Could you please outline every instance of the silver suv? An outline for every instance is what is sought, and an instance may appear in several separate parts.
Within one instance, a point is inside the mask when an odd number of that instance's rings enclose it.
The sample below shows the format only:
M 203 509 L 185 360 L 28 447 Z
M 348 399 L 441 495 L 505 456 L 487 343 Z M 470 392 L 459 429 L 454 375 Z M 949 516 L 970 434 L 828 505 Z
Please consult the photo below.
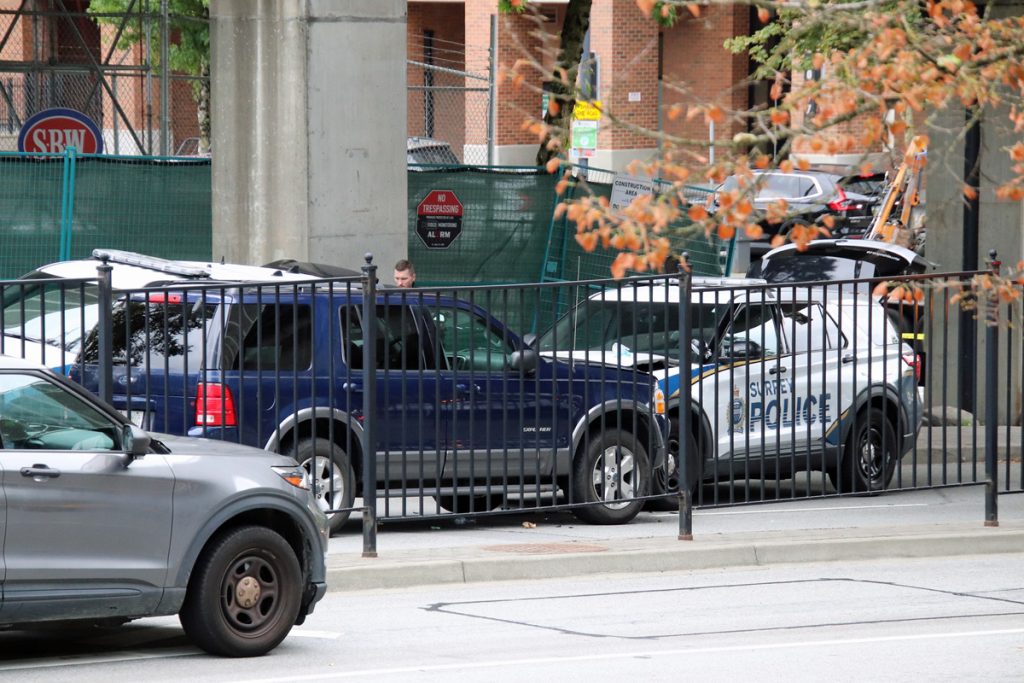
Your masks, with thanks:
M 177 614 L 186 633 L 203 650 L 224 656 L 252 656 L 267 653 L 284 639 L 293 624 L 301 623 L 325 592 L 327 522 L 308 487 L 306 474 L 293 459 L 253 448 L 209 440 L 149 435 L 76 385 L 40 366 L 0 355 L 0 543 L 0 627 L 23 627 L 44 622 L 75 621 L 117 625 L 139 617 Z

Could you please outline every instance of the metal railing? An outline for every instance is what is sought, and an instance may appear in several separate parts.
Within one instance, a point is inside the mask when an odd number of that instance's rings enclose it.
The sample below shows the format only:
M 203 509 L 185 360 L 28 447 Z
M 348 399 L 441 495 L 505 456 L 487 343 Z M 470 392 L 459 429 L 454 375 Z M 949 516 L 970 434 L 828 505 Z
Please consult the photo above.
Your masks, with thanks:
M 1021 492 L 1020 428 L 1021 345 L 1007 305 L 992 301 L 979 312 L 962 312 L 947 282 L 973 276 L 969 272 L 890 281 L 887 297 L 876 293 L 877 280 L 787 284 L 661 276 L 525 285 L 400 289 L 380 287 L 370 262 L 361 277 L 284 283 L 183 283 L 136 291 L 111 291 L 108 280 L 3 282 L 0 351 L 47 363 L 104 397 L 136 423 L 155 431 L 227 440 L 291 454 L 307 468 L 318 499 L 339 531 L 353 511 L 362 513 L 365 554 L 375 554 L 378 521 L 570 510 L 585 522 L 622 524 L 649 508 L 679 509 L 680 538 L 691 537 L 692 508 L 937 487 L 986 485 L 986 523 L 997 524 L 996 493 Z M 975 383 L 964 393 L 948 368 L 957 361 L 959 316 L 974 316 L 987 351 L 975 363 Z M 535 315 L 538 336 L 523 337 L 502 322 L 527 315 Z M 971 413 L 963 410 L 963 394 L 974 395 Z M 922 293 L 897 298 L 894 290 Z

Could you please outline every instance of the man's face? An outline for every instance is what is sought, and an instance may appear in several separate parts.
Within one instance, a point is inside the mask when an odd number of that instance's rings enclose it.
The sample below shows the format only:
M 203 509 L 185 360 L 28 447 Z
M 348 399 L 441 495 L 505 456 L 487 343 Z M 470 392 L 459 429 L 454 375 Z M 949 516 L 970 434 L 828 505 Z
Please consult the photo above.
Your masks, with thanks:
M 397 287 L 404 288 L 411 288 L 415 280 L 415 274 L 410 270 L 394 270 L 394 281 Z

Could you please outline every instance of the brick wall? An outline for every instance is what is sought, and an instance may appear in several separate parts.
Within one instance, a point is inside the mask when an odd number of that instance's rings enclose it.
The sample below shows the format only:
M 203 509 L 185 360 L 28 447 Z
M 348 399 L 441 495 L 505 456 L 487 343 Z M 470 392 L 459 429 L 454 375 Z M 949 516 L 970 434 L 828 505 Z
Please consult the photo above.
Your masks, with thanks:
M 597 54 L 599 61 L 599 96 L 605 109 L 610 115 L 646 129 L 655 130 L 657 126 L 657 104 L 658 26 L 640 11 L 634 0 L 607 0 L 594 3 L 591 19 L 591 50 Z M 599 147 L 605 149 L 653 148 L 657 143 L 649 136 L 612 124 L 609 116 L 602 122 L 598 140 Z M 629 101 L 632 92 L 634 101 Z
M 749 26 L 749 9 L 745 6 L 726 6 L 701 6 L 701 17 L 695 18 L 684 11 L 684 17 L 673 28 L 664 30 L 664 81 L 678 84 L 685 92 L 680 95 L 666 86 L 663 105 L 666 111 L 674 104 L 714 103 L 726 110 L 744 110 L 748 108 L 748 94 L 746 86 L 742 84 L 748 73 L 748 59 L 746 55 L 734 55 L 722 46 L 727 38 L 748 33 Z M 699 141 L 708 140 L 709 128 L 702 115 L 688 120 L 684 114 L 674 120 L 664 117 L 664 126 L 667 133 Z M 726 124 L 716 126 L 715 136 L 717 140 L 729 140 L 737 132 L 745 130 L 745 124 L 729 120 Z

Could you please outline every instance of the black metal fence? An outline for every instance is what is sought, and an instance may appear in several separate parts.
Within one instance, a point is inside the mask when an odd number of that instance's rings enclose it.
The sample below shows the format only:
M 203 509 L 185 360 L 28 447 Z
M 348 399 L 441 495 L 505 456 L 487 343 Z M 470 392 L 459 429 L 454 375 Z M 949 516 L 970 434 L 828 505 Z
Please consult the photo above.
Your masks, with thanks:
M 317 499 L 340 531 L 353 511 L 362 512 L 365 552 L 375 552 L 377 521 L 565 509 L 590 523 L 624 523 L 647 510 L 680 510 L 680 536 L 690 534 L 690 505 L 715 506 L 945 486 L 988 485 L 986 520 L 996 523 L 996 492 L 1021 492 L 1024 469 L 1020 455 L 1022 346 L 1012 305 L 980 298 L 978 310 L 964 310 L 960 289 L 947 286 L 974 274 L 957 273 L 887 282 L 884 295 L 874 280 L 785 285 L 669 276 L 543 284 L 424 289 L 378 288 L 373 265 L 359 278 L 284 283 L 182 283 L 136 291 L 110 291 L 108 269 L 98 279 L 3 282 L 2 352 L 45 363 L 107 399 L 133 421 L 154 431 L 228 440 L 291 454 L 307 468 Z M 974 360 L 961 355 L 961 316 L 970 320 L 981 352 Z M 529 311 L 540 334 L 523 337 L 501 321 L 523 319 Z M 973 373 L 954 370 L 972 363 Z

